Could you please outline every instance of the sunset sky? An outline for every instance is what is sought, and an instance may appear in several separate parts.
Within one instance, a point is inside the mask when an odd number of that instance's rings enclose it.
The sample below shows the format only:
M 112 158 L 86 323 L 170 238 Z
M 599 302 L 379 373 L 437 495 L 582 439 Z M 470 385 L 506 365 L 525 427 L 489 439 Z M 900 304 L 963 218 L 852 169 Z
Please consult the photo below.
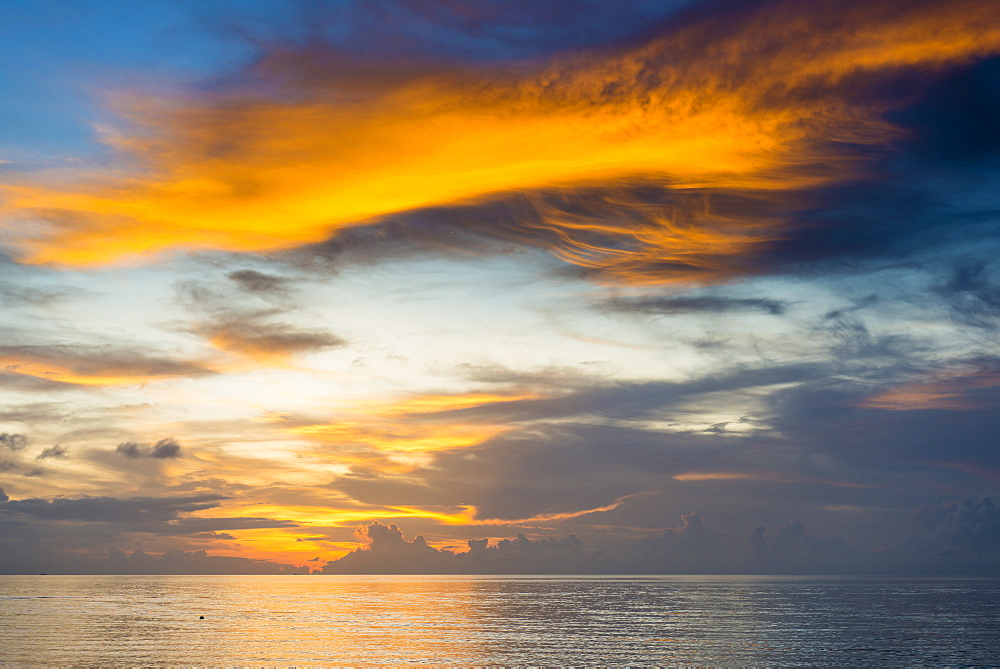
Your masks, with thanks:
M 0 572 L 71 571 L 381 571 L 1000 571 L 1000 512 L 991 501 L 1000 484 L 1000 4 L 975 0 L 658 1 L 396 0 L 304 2 L 233 0 L 4 0 L 0 16 Z

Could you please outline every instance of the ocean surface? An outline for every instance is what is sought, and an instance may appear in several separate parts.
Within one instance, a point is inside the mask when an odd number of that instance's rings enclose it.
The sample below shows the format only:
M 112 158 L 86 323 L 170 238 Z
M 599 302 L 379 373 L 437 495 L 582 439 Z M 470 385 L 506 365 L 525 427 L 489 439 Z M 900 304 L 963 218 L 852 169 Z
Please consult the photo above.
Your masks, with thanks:
M 0 576 L 0 665 L 402 665 L 658 665 L 824 667 L 1000 666 L 1000 580 L 779 577 L 589 577 L 195 576 Z

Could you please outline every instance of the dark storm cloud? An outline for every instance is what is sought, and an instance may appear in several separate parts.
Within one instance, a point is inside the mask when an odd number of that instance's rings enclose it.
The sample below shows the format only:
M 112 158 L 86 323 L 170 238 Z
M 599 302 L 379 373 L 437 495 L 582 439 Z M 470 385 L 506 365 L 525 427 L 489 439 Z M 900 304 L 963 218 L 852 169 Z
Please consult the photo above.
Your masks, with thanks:
M 54 459 L 61 460 L 68 459 L 69 455 L 68 454 L 69 449 L 58 444 L 42 450 L 40 454 L 34 459 L 37 461 L 47 459 Z
M 174 438 L 164 438 L 152 445 L 139 443 L 130 441 L 121 443 L 116 447 L 116 452 L 128 458 L 136 459 L 141 458 L 166 459 L 177 458 L 182 456 L 182 450 L 180 445 Z

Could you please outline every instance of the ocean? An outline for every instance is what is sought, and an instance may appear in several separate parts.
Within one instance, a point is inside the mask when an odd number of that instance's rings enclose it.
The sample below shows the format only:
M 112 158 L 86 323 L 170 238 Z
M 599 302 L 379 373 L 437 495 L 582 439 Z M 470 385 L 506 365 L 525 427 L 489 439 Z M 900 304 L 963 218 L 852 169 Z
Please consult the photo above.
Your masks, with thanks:
M 7 576 L 0 576 L 0 663 L 7 665 L 407 665 L 608 665 L 840 667 L 1000 666 L 1000 580 L 817 577 L 525 576 Z

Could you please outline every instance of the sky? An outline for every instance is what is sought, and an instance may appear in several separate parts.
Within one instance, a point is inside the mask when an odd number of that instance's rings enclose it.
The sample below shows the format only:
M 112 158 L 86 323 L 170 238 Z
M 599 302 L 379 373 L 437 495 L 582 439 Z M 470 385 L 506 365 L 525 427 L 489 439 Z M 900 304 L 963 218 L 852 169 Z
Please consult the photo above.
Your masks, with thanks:
M 1000 573 L 1000 316 L 1000 6 L 975 0 L 530 2 L 523 0 L 123 1 L 6 0 L 0 11 L 0 573 Z

